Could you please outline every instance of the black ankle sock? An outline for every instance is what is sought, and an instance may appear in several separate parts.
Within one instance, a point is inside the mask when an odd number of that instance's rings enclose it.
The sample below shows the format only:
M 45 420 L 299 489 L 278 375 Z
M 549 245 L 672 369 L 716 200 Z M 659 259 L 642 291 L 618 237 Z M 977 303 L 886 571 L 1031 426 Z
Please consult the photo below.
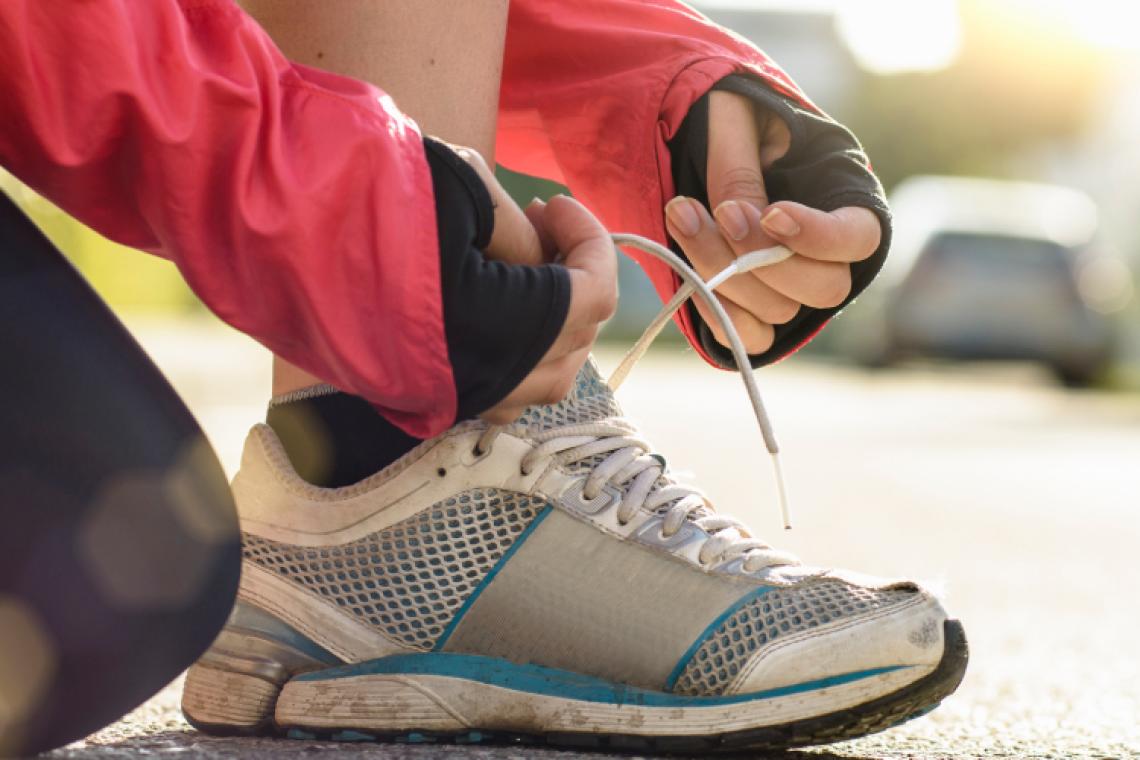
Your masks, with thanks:
M 364 399 L 344 393 L 332 393 L 271 405 L 267 411 L 266 422 L 277 434 L 291 463 L 301 478 L 316 486 L 332 488 L 346 486 L 368 477 L 394 461 L 420 443 L 420 439 L 410 436 L 385 419 Z

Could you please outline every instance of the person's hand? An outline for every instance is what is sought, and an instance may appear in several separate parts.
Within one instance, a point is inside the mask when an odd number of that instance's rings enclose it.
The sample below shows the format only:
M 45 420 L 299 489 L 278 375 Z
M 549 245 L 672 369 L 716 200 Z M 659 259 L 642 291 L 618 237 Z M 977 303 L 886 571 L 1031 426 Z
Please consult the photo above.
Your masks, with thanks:
M 449 144 L 453 151 L 473 168 L 483 181 L 490 195 L 494 209 L 494 227 L 491 239 L 485 252 L 489 258 L 509 263 L 535 265 L 546 263 L 549 259 L 535 225 L 501 185 L 481 154 L 472 148 Z
M 547 204 L 535 200 L 523 211 L 500 185 L 480 155 L 471 149 L 453 146 L 457 153 L 475 168 L 490 192 L 495 208 L 495 226 L 486 253 L 488 257 L 509 263 L 529 265 L 556 262 L 568 268 L 571 284 L 571 300 L 565 321 L 557 338 L 539 362 L 521 383 L 496 405 L 478 416 L 493 424 L 507 424 L 516 420 L 525 408 L 532 405 L 558 403 L 568 394 L 596 339 L 602 323 L 612 316 L 617 307 L 617 269 L 616 250 L 608 233 L 598 220 L 580 203 L 566 196 L 556 196 Z
M 572 389 L 578 373 L 588 357 L 602 324 L 614 314 L 618 299 L 616 250 L 607 231 L 593 215 L 577 201 L 566 196 L 555 196 L 547 204 L 537 200 L 527 207 L 526 214 L 534 223 L 547 255 L 568 268 L 571 284 L 571 300 L 565 321 L 559 335 L 532 372 L 496 406 L 479 416 L 497 425 L 514 421 L 529 405 L 557 403 L 565 398 Z
M 702 278 L 709 279 L 745 253 L 782 243 L 797 254 L 784 262 L 735 276 L 718 288 L 718 296 L 750 354 L 764 353 L 774 342 L 774 326 L 791 320 L 802 306 L 827 308 L 839 305 L 847 298 L 851 287 L 850 263 L 868 258 L 879 247 L 881 231 L 878 219 L 869 209 L 848 206 L 828 213 L 786 200 L 769 205 L 763 172 L 787 152 L 791 141 L 788 127 L 777 115 L 756 109 L 750 100 L 734 93 L 713 91 L 709 100 L 708 195 L 713 214 L 696 200 L 679 196 L 666 204 L 666 227 Z M 696 308 L 718 342 L 728 346 L 728 340 L 702 299 L 694 299 Z

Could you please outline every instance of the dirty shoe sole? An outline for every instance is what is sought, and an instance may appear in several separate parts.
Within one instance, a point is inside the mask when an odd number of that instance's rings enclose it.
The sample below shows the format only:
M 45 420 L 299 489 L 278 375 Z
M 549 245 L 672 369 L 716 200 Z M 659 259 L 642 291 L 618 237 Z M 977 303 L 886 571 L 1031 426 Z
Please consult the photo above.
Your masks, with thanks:
M 292 738 L 355 741 L 518 743 L 674 752 L 781 748 L 838 741 L 880 731 L 928 712 L 958 687 L 967 666 L 968 649 L 961 625 L 952 619 L 944 623 L 945 645 L 941 662 L 915 679 L 915 668 L 901 667 L 860 672 L 763 692 L 717 697 L 690 697 L 629 687 L 561 670 L 516 664 L 488 657 L 435 653 L 400 655 L 299 675 L 279 686 L 270 672 L 259 676 L 199 665 L 190 672 L 184 704 L 185 717 L 197 728 L 211 734 L 286 735 Z

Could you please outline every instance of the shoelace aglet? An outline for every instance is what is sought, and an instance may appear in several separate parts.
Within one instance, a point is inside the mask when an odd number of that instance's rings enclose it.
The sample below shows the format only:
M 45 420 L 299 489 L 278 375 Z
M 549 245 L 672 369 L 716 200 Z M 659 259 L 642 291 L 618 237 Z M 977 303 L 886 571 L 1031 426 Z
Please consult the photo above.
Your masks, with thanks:
M 792 529 L 790 513 L 790 507 L 778 451 L 771 453 L 776 485 L 778 493 L 778 497 L 785 530 Z

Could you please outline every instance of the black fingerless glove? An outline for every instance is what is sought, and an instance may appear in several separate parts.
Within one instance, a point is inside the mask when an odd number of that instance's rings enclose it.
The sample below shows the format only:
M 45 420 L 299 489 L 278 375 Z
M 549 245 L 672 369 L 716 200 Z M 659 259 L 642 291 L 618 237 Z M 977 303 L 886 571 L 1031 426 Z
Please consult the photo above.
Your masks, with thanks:
M 526 377 L 542 358 L 560 333 L 569 309 L 571 288 L 569 274 L 561 265 L 524 266 L 507 264 L 486 258 L 482 251 L 490 242 L 494 224 L 494 210 L 489 192 L 475 170 L 443 143 L 425 137 L 424 143 L 434 187 L 441 270 L 441 285 L 445 332 L 458 400 L 457 422 L 469 418 L 497 404 Z
M 881 244 L 870 258 L 851 264 L 852 286 L 848 298 L 837 307 L 820 309 L 803 306 L 789 323 L 774 326 L 774 343 L 766 352 L 750 357 L 753 367 L 763 366 L 784 357 L 812 338 L 832 316 L 848 304 L 868 286 L 883 266 L 891 240 L 891 217 L 882 187 L 868 165 L 867 158 L 853 133 L 833 120 L 809 110 L 756 79 L 742 75 L 730 75 L 716 84 L 713 89 L 733 92 L 744 96 L 781 118 L 789 127 L 791 142 L 788 152 L 763 172 L 770 203 L 786 199 L 828 212 L 848 205 L 868 208 L 879 218 L 882 230 Z M 693 105 L 675 136 L 668 143 L 671 152 L 673 177 L 677 193 L 697 199 L 708 206 L 707 167 L 709 106 L 707 94 Z M 718 344 L 691 301 L 687 305 L 702 347 L 721 367 L 736 368 L 730 350 Z M 685 255 L 674 243 L 674 252 Z

